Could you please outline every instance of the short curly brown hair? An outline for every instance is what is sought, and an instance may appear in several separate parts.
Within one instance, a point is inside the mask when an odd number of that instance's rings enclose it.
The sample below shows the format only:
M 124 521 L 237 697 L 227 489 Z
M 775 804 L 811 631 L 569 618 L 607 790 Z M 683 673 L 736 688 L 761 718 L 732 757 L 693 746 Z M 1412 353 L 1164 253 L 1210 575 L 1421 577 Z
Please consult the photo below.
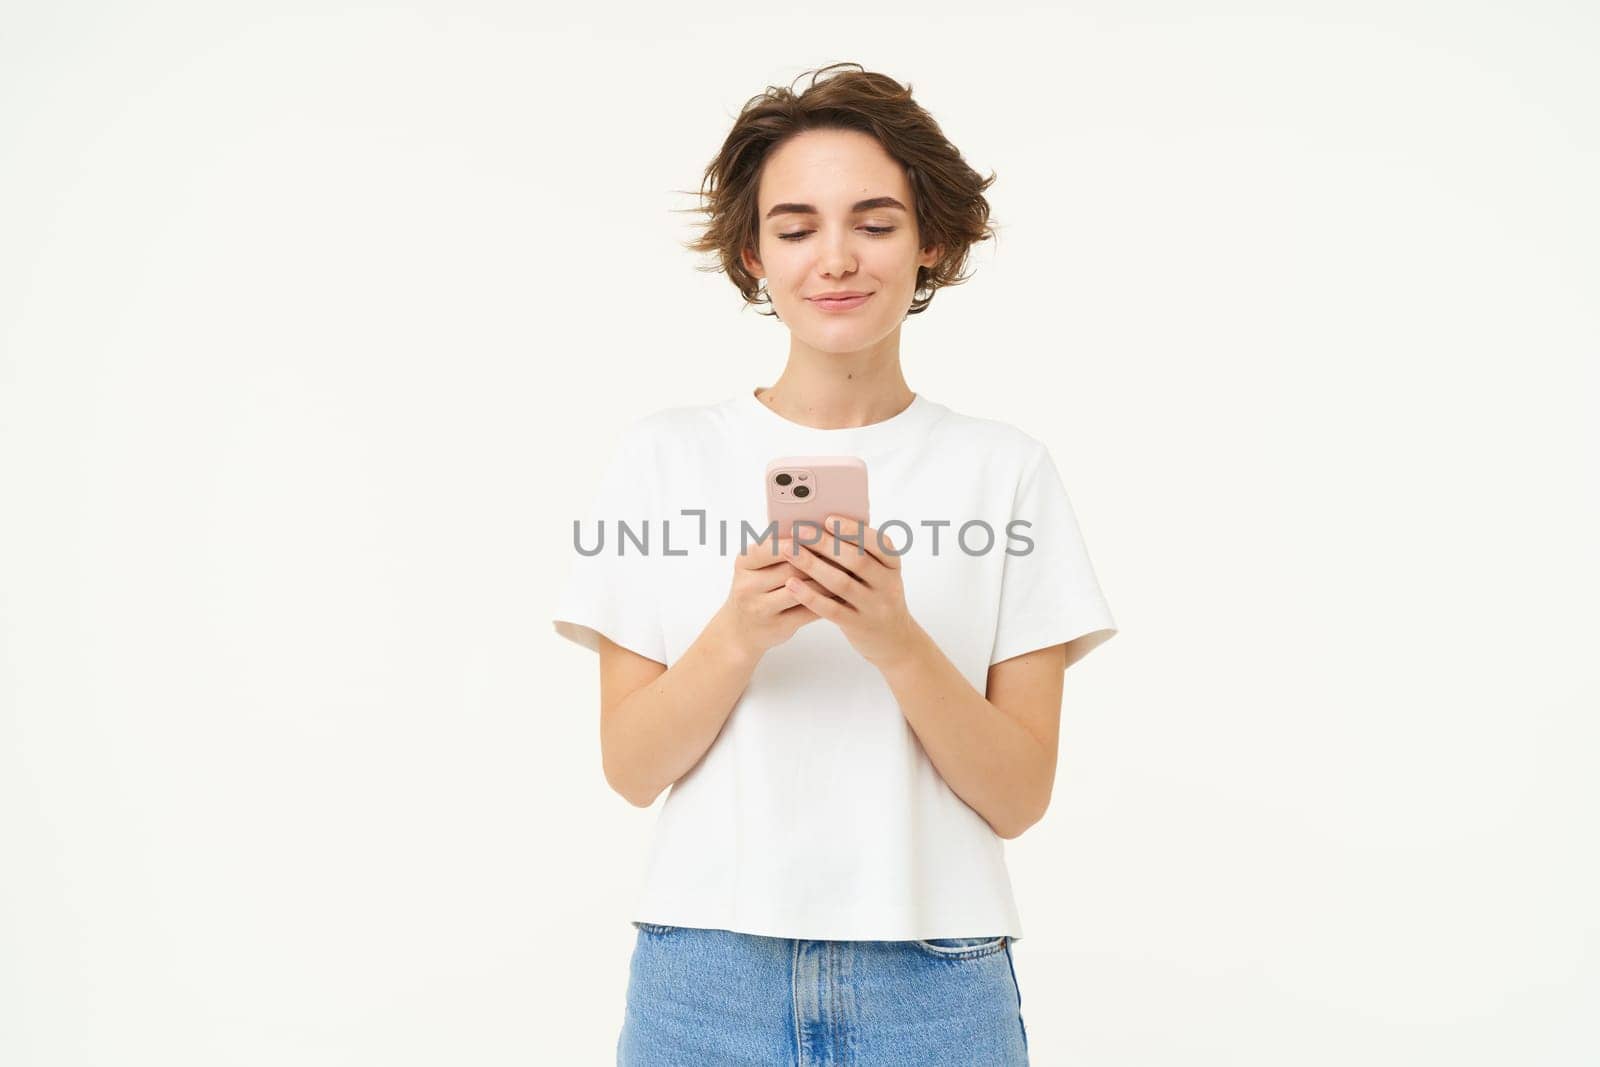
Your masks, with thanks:
M 996 176 L 982 177 L 964 161 L 930 114 L 912 99 L 911 86 L 847 61 L 812 70 L 810 87 L 798 95 L 790 88 L 772 86 L 746 102 L 716 157 L 707 165 L 698 194 L 701 205 L 689 210 L 706 215 L 702 235 L 685 245 L 692 252 L 715 253 L 719 262 L 696 269 L 727 274 L 742 294 L 747 306 L 772 303 L 757 279 L 742 265 L 741 252 L 760 243 L 757 192 L 765 160 L 777 147 L 803 131 L 817 129 L 857 130 L 871 135 L 904 167 L 914 198 L 914 210 L 921 246 L 943 245 L 944 255 L 931 267 L 919 266 L 915 293 L 907 315 L 925 311 L 937 289 L 968 280 L 961 272 L 974 245 L 997 235 L 984 194 Z

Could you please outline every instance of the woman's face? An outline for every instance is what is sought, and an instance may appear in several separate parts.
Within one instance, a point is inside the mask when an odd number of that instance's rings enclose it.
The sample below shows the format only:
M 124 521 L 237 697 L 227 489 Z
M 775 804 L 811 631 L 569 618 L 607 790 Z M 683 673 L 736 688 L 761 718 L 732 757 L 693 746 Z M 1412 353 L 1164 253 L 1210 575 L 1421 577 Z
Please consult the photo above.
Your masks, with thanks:
M 765 280 L 773 309 L 799 340 L 820 351 L 849 352 L 863 350 L 899 328 L 914 296 L 918 266 L 931 266 L 940 259 L 941 249 L 919 250 L 913 198 L 905 172 L 873 136 L 856 131 L 809 130 L 794 137 L 768 155 L 758 188 L 759 244 L 756 258 L 745 252 L 744 267 Z M 841 291 L 869 294 L 849 304 L 829 305 L 817 299 L 823 294 Z

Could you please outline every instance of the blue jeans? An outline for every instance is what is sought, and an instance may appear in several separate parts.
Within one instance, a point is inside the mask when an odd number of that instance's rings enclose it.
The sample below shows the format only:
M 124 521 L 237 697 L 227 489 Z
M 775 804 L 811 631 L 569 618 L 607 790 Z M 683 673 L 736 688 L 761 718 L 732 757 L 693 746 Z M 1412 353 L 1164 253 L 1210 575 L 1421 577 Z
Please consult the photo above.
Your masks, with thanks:
M 1028 1064 L 1027 1041 L 1009 937 L 948 938 L 919 941 L 854 941 L 798 940 L 711 929 L 634 922 L 638 931 L 631 959 L 624 1020 L 617 1047 L 618 1067 L 1009 1067 Z

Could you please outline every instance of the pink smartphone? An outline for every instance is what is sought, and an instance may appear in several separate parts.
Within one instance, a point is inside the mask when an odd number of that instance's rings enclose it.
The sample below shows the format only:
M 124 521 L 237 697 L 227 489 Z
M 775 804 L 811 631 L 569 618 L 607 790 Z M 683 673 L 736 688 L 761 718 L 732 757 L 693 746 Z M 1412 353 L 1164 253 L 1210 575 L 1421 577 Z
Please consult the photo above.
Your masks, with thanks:
M 797 522 L 801 523 L 800 537 L 806 544 L 821 544 L 825 515 L 836 514 L 865 524 L 870 522 L 866 463 L 859 456 L 789 456 L 776 458 L 767 465 L 765 477 L 768 525 L 777 524 L 777 537 L 790 537 Z M 846 522 L 843 529 L 845 536 L 859 538 L 862 532 L 854 523 Z

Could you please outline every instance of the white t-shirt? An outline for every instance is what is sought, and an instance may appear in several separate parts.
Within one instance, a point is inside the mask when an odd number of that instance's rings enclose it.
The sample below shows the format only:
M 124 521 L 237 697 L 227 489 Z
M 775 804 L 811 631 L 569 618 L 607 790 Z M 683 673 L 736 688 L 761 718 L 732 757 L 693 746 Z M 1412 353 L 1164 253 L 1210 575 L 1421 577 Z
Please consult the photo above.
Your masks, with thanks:
M 859 455 L 868 465 L 869 527 L 882 530 L 899 551 L 907 610 L 981 695 L 990 665 L 1032 650 L 1084 637 L 1068 651 L 1074 662 L 1117 632 L 1057 468 L 1040 442 L 999 420 L 965 416 L 920 395 L 898 415 L 860 428 L 818 429 L 792 422 L 767 408 L 751 391 L 719 403 L 662 409 L 628 425 L 577 532 L 584 550 L 593 550 L 604 526 L 604 551 L 585 557 L 575 547 L 553 626 L 562 636 L 597 651 L 596 633 L 670 668 L 725 602 L 732 584 L 734 557 L 766 528 L 765 466 L 779 455 Z M 633 915 L 637 921 L 801 939 L 898 940 L 1023 934 L 1004 859 L 1003 838 L 944 782 L 906 720 L 881 673 L 854 650 L 834 623 L 822 618 L 766 653 L 704 758 L 667 790 Z M 619 539 L 619 519 L 632 533 Z

